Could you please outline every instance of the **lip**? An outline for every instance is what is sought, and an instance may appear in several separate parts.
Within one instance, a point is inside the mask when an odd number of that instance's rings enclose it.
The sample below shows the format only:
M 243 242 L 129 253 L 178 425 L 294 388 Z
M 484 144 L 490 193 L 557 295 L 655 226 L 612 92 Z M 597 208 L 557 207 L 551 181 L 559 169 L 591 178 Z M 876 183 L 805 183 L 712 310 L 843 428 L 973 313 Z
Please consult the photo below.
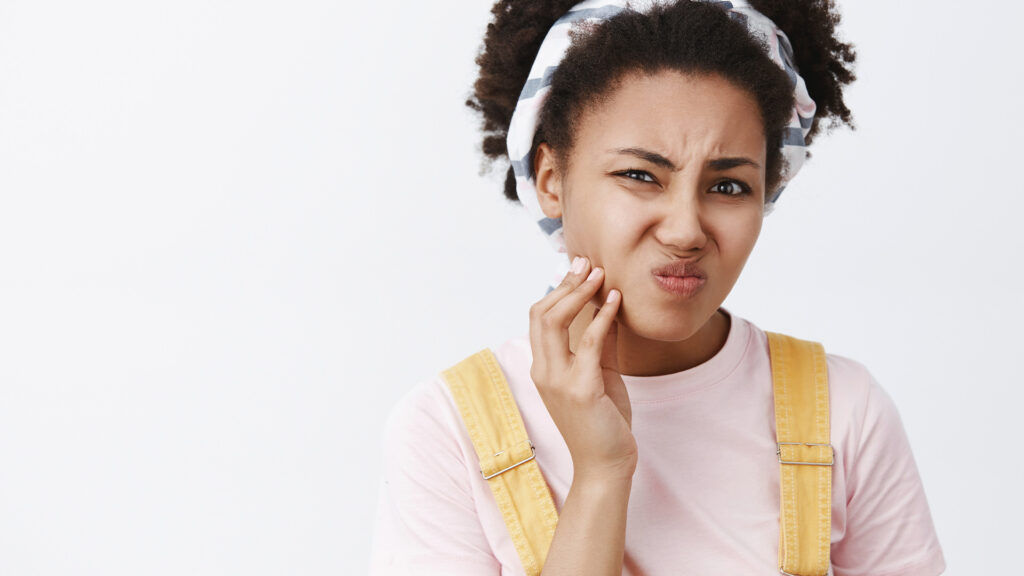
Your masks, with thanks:
M 692 296 L 700 290 L 706 282 L 705 278 L 694 276 L 663 276 L 655 274 L 654 276 L 660 286 L 667 291 L 684 297 L 688 297 Z
M 692 296 L 702 288 L 706 281 L 706 273 L 693 261 L 678 260 L 652 270 L 652 274 L 657 281 L 660 287 L 669 292 L 686 297 Z
M 678 260 L 652 270 L 652 273 L 657 276 L 665 276 L 684 277 L 691 276 L 706 279 L 706 275 L 703 270 L 695 261 L 682 260 Z

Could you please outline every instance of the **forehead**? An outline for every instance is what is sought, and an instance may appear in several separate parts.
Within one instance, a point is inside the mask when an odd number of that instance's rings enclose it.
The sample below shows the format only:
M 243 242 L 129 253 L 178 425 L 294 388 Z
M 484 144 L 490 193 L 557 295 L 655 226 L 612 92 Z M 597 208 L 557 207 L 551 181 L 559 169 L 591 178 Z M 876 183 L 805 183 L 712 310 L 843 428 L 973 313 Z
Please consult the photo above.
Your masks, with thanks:
M 611 148 L 626 146 L 646 146 L 680 160 L 695 154 L 734 154 L 764 158 L 765 136 L 759 108 L 753 96 L 718 75 L 685 75 L 671 70 L 651 75 L 628 75 L 602 100 L 589 106 L 580 119 L 575 147 L 591 156 Z

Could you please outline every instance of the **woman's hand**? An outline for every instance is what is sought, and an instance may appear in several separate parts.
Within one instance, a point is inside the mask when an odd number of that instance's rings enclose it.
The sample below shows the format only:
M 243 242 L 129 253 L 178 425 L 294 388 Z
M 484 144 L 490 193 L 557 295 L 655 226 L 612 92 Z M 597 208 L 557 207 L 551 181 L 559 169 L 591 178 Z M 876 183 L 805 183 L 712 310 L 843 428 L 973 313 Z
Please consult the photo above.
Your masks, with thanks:
M 611 289 L 607 299 L 582 335 L 575 354 L 569 348 L 569 325 L 598 291 L 604 280 L 604 270 L 596 267 L 591 275 L 589 260 L 584 258 L 581 271 L 569 273 L 559 286 L 535 303 L 530 310 L 530 336 L 533 358 L 530 374 L 553 420 L 566 442 L 572 457 L 575 483 L 580 480 L 630 480 L 636 468 L 638 452 L 636 442 L 631 430 L 631 408 L 627 391 L 618 369 L 616 339 L 617 323 L 615 319 L 621 300 L 621 292 Z

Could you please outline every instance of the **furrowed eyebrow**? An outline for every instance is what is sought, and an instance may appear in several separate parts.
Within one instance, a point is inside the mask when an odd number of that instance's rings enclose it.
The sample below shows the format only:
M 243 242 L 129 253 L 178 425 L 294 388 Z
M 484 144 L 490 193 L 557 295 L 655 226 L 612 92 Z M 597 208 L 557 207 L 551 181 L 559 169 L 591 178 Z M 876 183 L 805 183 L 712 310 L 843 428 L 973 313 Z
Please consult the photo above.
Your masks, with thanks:
M 610 149 L 609 152 L 621 154 L 631 155 L 642 159 L 659 166 L 673 171 L 677 170 L 674 164 L 667 158 L 655 152 L 640 148 L 634 147 Z
M 608 152 L 619 154 L 631 155 L 639 158 L 661 167 L 674 171 L 678 170 L 676 166 L 667 158 L 655 152 L 641 148 L 634 147 L 612 149 Z M 709 160 L 708 165 L 711 169 L 722 171 L 741 166 L 751 166 L 757 168 L 761 168 L 758 163 L 746 157 L 725 157 Z
M 751 166 L 755 168 L 760 168 L 759 164 L 748 158 L 744 157 L 728 157 L 724 158 L 719 158 L 711 160 L 708 163 L 709 167 L 716 170 L 726 170 L 740 166 Z

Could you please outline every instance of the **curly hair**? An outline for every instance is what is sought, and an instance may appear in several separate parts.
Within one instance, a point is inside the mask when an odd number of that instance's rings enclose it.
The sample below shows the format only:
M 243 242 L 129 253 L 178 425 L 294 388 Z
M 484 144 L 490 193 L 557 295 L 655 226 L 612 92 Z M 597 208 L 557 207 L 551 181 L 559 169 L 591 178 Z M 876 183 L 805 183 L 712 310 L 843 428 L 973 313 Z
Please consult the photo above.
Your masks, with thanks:
M 572 30 L 570 47 L 552 77 L 550 91 L 540 111 L 537 130 L 529 158 L 531 167 L 538 143 L 547 141 L 561 167 L 567 167 L 580 117 L 589 107 L 607 97 L 624 77 L 632 73 L 653 74 L 667 69 L 693 75 L 717 74 L 751 94 L 758 103 L 767 142 L 780 142 L 795 100 L 786 73 L 768 57 L 759 41 L 717 4 L 696 0 L 680 0 L 643 11 L 624 11 L 596 25 L 584 25 Z M 503 193 L 508 200 L 519 203 L 515 179 L 506 144 L 509 123 L 542 41 L 553 24 L 580 0 L 499 0 L 491 10 L 493 16 L 475 61 L 480 70 L 466 105 L 482 115 L 482 150 L 487 165 L 508 164 Z M 841 19 L 832 0 L 750 0 L 750 4 L 785 32 L 792 46 L 797 67 L 817 108 L 806 142 L 809 146 L 827 118 L 827 131 L 843 124 L 854 130 L 852 115 L 843 99 L 843 88 L 857 78 L 852 69 L 856 56 L 853 46 L 838 39 L 835 28 Z M 766 169 L 766 190 L 774 190 L 781 179 L 784 162 L 780 146 L 769 145 Z

